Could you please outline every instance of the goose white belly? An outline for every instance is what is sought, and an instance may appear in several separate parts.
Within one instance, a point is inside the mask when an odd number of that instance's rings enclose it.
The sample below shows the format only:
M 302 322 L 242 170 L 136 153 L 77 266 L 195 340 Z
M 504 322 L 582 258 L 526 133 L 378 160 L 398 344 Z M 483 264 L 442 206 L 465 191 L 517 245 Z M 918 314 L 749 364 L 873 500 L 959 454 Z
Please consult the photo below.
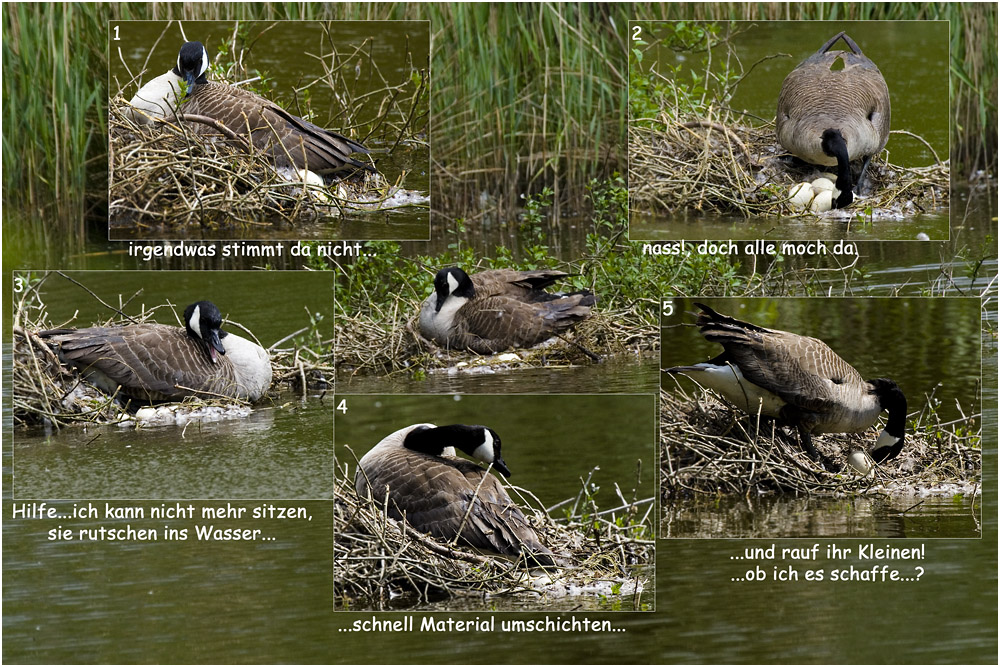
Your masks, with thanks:
M 419 319 L 420 329 L 423 335 L 443 345 L 447 344 L 449 338 L 453 331 L 455 317 L 458 311 L 469 299 L 453 295 L 448 296 L 440 310 L 436 310 L 437 294 L 431 294 L 423 303 Z
M 263 396 L 270 386 L 272 379 L 272 370 L 267 351 L 256 343 L 228 332 L 223 341 L 227 357 L 233 366 L 241 394 L 245 394 L 248 400 L 255 401 Z
M 180 83 L 183 79 L 170 71 L 147 82 L 128 103 L 133 107 L 128 113 L 134 122 L 141 124 L 152 124 L 154 118 L 166 118 L 173 115 L 177 105 L 177 97 L 180 92 Z M 141 111 L 146 113 L 139 113 L 135 110 Z
M 752 383 L 746 379 L 740 369 L 734 365 L 715 365 L 707 363 L 702 363 L 685 369 L 684 373 L 696 380 L 704 387 L 715 390 L 741 410 L 749 414 L 761 414 L 778 418 L 786 402 L 775 394 Z
M 830 386 L 830 394 L 834 399 L 835 403 L 823 411 L 824 421 L 816 423 L 812 430 L 813 433 L 847 433 L 862 432 L 866 430 L 876 422 L 883 409 L 875 396 L 871 394 L 865 394 L 859 398 L 854 386 L 840 385 L 827 381 Z M 850 405 L 863 407 L 846 407 Z

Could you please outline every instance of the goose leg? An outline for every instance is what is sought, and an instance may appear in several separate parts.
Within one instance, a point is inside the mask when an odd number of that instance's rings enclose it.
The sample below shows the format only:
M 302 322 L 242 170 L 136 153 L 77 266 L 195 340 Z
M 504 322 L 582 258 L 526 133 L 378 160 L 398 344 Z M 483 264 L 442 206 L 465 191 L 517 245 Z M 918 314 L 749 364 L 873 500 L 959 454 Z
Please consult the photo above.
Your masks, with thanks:
M 829 472 L 836 473 L 842 470 L 841 466 L 836 465 L 833 461 L 819 452 L 811 442 L 811 435 L 804 427 L 800 426 L 798 430 L 800 437 L 801 446 L 810 458 L 822 464 L 825 469 Z
M 863 164 L 854 189 L 855 193 L 861 194 L 861 188 L 863 180 L 872 157 L 869 155 L 864 158 Z

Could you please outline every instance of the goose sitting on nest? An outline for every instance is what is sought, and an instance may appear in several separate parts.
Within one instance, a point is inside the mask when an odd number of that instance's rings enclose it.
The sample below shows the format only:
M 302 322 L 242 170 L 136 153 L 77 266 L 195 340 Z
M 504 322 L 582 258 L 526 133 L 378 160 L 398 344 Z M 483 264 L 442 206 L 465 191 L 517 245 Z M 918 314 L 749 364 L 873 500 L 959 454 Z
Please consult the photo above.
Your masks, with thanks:
M 531 347 L 567 331 L 590 316 L 597 297 L 586 289 L 565 294 L 545 292 L 546 288 L 571 275 L 560 271 L 550 270 L 527 271 L 505 270 L 489 270 L 470 275 L 455 266 L 439 270 L 434 281 L 435 291 L 423 302 L 418 325 L 423 336 L 446 348 L 468 350 L 481 354 L 494 354 L 515 347 Z
M 40 337 L 56 344 L 60 361 L 78 369 L 93 383 L 108 394 L 118 393 L 141 402 L 178 401 L 188 396 L 223 397 L 252 401 L 260 399 L 271 385 L 272 371 L 267 351 L 255 343 L 221 329 L 222 317 L 218 308 L 208 300 L 188 305 L 184 312 L 185 328 L 153 323 L 134 324 L 122 326 L 48 330 L 37 333 Z
M 254 93 L 220 82 L 208 81 L 206 74 L 209 64 L 207 52 L 201 42 L 186 42 L 181 48 L 175 67 L 144 85 L 130 101 L 130 115 L 137 123 L 151 123 L 158 119 L 170 119 L 177 112 L 190 121 L 186 125 L 192 132 L 202 135 L 217 135 L 221 132 L 212 123 L 222 126 L 229 135 L 243 138 L 257 150 L 269 156 L 277 168 L 291 168 L 312 182 L 321 176 L 329 175 L 344 176 L 360 170 L 375 171 L 372 167 L 352 158 L 352 153 L 368 153 L 367 149 L 358 142 L 314 124 L 288 112 L 276 104 Z M 182 82 L 186 83 L 186 96 L 178 103 Z
M 462 451 L 507 477 L 511 474 L 501 456 L 501 441 L 495 431 L 485 426 L 416 424 L 401 429 L 387 436 L 361 458 L 355 478 L 355 487 L 359 496 L 377 503 L 394 519 L 403 520 L 419 531 L 448 542 L 455 541 L 483 552 L 526 561 L 537 566 L 552 566 L 554 553 L 545 547 L 523 513 L 511 499 L 498 479 L 476 464 L 456 456 L 456 450 Z

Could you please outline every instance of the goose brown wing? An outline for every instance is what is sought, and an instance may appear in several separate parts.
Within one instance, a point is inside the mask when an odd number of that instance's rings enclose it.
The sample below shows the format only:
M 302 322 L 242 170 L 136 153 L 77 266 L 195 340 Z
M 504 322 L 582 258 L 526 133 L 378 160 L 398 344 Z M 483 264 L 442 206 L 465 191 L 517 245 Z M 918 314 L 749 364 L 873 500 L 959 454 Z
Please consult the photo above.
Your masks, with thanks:
M 221 123 L 236 134 L 249 135 L 255 148 L 270 154 L 279 166 L 289 166 L 306 167 L 317 173 L 332 173 L 347 168 L 373 171 L 371 167 L 351 158 L 352 152 L 369 153 L 362 145 L 338 134 L 327 130 L 292 114 L 257 94 L 218 82 L 208 82 L 195 87 L 185 100 L 181 109 L 183 113 L 205 115 Z M 208 125 L 194 124 L 195 131 L 201 133 L 214 133 L 213 129 Z
M 790 404 L 809 411 L 822 412 L 834 409 L 840 405 L 840 397 L 837 388 L 841 385 L 862 383 L 863 379 L 855 369 L 831 350 L 823 341 L 786 332 L 765 330 L 736 332 L 730 331 L 706 333 L 706 339 L 721 343 L 730 359 L 750 382 L 769 390 Z
M 356 487 L 362 496 L 367 495 L 366 488 L 370 485 L 374 501 L 381 504 L 388 494 L 387 514 L 396 519 L 402 519 L 404 514 L 408 523 L 416 529 L 448 542 L 460 534 L 461 543 L 481 550 L 515 557 L 523 550 L 533 554 L 551 554 L 540 542 L 524 515 L 511 500 L 497 479 L 475 464 L 464 460 L 435 457 L 404 450 L 396 450 L 356 476 Z
M 540 302 L 528 302 L 508 296 L 495 296 L 474 300 L 460 310 L 458 319 L 463 324 L 455 334 L 460 338 L 460 345 L 477 352 L 486 354 L 498 352 L 513 346 L 530 347 L 567 330 L 577 323 L 589 317 L 592 306 L 596 300 L 591 294 L 576 294 Z
M 191 394 L 191 390 L 231 395 L 236 388 L 235 375 L 230 362 L 220 355 L 218 364 L 212 364 L 208 357 L 183 329 L 165 325 L 147 324 L 128 327 L 99 327 L 75 330 L 41 332 L 41 336 L 57 342 L 64 360 L 77 366 L 85 372 L 92 370 L 101 373 L 120 386 L 126 395 L 147 400 L 175 400 Z
M 547 293 L 544 290 L 555 283 L 572 275 L 561 271 L 552 270 L 522 271 L 502 269 L 481 272 L 470 276 L 478 296 L 498 296 L 502 295 L 513 296 L 530 301 L 544 301 L 560 298 L 560 295 Z

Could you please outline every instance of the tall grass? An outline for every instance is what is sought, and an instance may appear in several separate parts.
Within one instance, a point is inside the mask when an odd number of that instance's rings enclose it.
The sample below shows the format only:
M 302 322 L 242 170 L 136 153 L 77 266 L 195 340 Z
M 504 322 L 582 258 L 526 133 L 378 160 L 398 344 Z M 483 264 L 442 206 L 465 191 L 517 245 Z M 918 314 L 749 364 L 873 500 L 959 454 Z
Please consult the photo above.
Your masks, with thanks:
M 625 167 L 626 44 L 628 19 L 949 19 L 952 27 L 953 174 L 983 169 L 996 173 L 997 125 L 997 9 L 995 4 L 833 3 L 577 4 L 225 3 L 90 4 L 6 4 L 3 8 L 3 177 L 4 231 L 47 243 L 83 243 L 87 214 L 94 230 L 106 231 L 106 26 L 109 19 L 431 19 L 432 34 L 432 142 L 434 203 L 439 223 L 490 209 L 500 221 L 508 219 L 523 195 L 553 189 L 555 217 L 581 206 L 588 181 Z
M 495 203 L 501 216 L 516 208 L 519 195 L 537 193 L 547 185 L 554 190 L 554 212 L 558 215 L 560 202 L 583 201 L 583 188 L 590 177 L 624 165 L 624 149 L 626 70 L 624 33 L 629 15 L 628 6 L 580 4 L 441 4 L 428 7 L 427 14 L 437 30 L 433 60 L 435 120 L 433 154 L 447 176 L 438 186 L 453 195 L 445 197 L 460 210 L 484 194 Z
M 101 180 L 106 168 L 104 79 L 106 70 L 104 28 L 96 11 L 82 11 L 69 4 L 9 4 L 3 7 L 3 171 L 4 205 L 7 213 L 24 217 L 43 237 L 46 245 L 67 234 L 78 243 L 84 239 L 83 225 L 57 223 L 82 221 L 88 208 L 100 201 L 87 201 L 87 184 Z

